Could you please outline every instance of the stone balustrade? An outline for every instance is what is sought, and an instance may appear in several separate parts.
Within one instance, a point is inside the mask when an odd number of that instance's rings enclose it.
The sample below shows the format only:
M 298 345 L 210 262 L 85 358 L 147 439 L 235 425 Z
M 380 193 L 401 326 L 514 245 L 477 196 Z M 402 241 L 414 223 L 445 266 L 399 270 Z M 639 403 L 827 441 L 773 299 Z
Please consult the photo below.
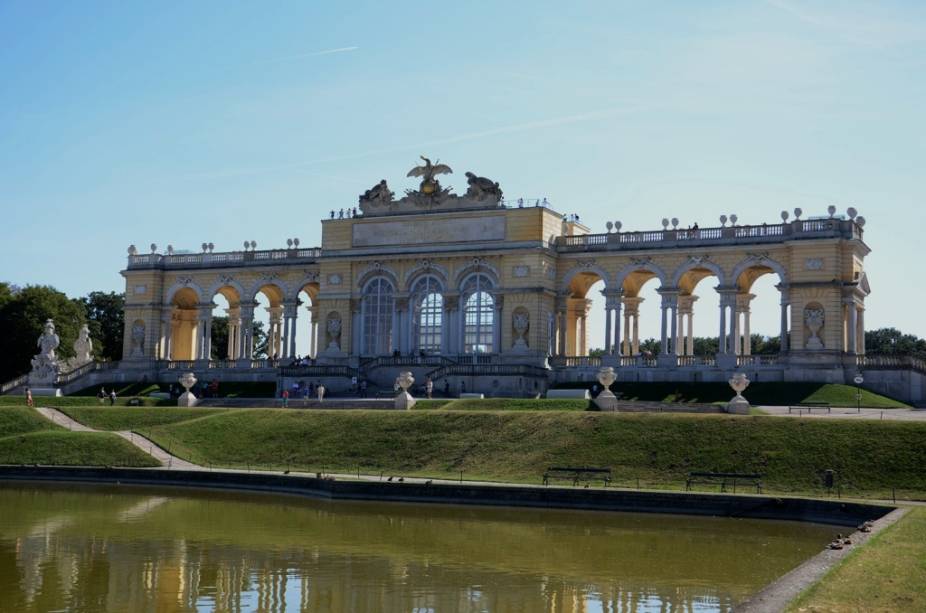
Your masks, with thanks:
M 133 270 L 140 269 L 188 269 L 233 267 L 263 266 L 271 264 L 302 264 L 313 263 L 321 256 L 321 247 L 221 252 L 208 252 L 192 254 L 163 254 L 153 253 L 132 255 L 128 256 L 128 268 Z
M 699 246 L 778 243 L 801 238 L 833 238 L 862 239 L 863 228 L 855 221 L 836 218 L 801 220 L 777 224 L 744 225 L 691 229 L 676 228 L 652 231 L 632 231 L 557 237 L 555 245 L 559 252 L 658 249 L 668 249 L 686 246 Z

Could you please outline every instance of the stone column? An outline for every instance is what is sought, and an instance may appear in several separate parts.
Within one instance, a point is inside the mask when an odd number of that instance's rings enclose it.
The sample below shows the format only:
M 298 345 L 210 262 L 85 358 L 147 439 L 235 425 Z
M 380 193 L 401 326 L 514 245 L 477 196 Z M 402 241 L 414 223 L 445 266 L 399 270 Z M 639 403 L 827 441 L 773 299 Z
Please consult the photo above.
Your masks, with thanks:
M 606 355 L 611 355 L 612 326 L 612 320 L 613 310 L 606 303 L 605 312 L 605 328 L 604 351 Z
M 501 345 L 502 341 L 502 323 L 504 298 L 501 294 L 494 297 L 495 301 L 495 315 L 493 323 L 493 353 L 501 353 L 502 349 Z
M 297 318 L 298 318 L 298 302 L 288 304 L 284 305 L 284 312 L 286 321 L 285 330 L 287 342 L 283 349 L 286 358 L 294 358 L 296 354 Z
M 253 357 L 254 350 L 253 331 L 253 316 L 255 304 L 242 304 L 240 307 L 240 319 L 238 348 L 238 359 L 244 361 L 250 361 Z
M 686 355 L 694 355 L 693 328 L 693 312 L 689 312 L 687 316 L 688 318 L 688 325 L 687 329 L 688 331 L 687 348 Z
M 212 311 L 215 305 L 210 304 L 200 305 L 198 318 L 197 331 L 197 359 L 202 360 L 211 360 L 211 333 Z
M 621 342 L 622 304 L 619 296 L 615 298 L 613 305 L 614 317 L 614 336 L 611 348 L 611 353 L 619 355 L 621 354 Z
M 727 306 L 724 295 L 721 295 L 721 298 L 719 308 L 719 337 L 718 352 L 722 354 L 727 353 L 727 344 L 726 331 L 727 327 L 726 322 L 726 316 Z
M 860 307 L 858 316 L 859 330 L 859 353 L 864 356 L 866 352 L 866 343 L 865 332 L 864 317 L 865 309 Z
M 309 328 L 309 343 L 307 351 L 307 356 L 311 359 L 315 359 L 317 352 L 317 315 L 318 309 L 311 305 L 309 305 L 305 308 L 308 314 Z
M 568 295 L 561 295 L 557 298 L 556 305 L 557 336 L 558 346 L 557 354 L 562 357 L 566 356 L 567 348 L 567 313 Z
M 173 314 L 173 312 L 167 324 L 167 329 L 166 340 L 164 348 L 164 359 L 169 361 L 172 359 L 173 341 L 174 332 L 177 325 Z
M 789 350 L 789 343 L 790 343 L 788 323 L 789 289 L 780 283 L 777 287 L 781 293 L 780 298 L 780 353 L 787 353 Z
M 455 295 L 445 295 L 443 301 L 444 317 L 445 317 L 442 328 L 442 352 L 446 355 L 453 355 L 458 353 L 457 347 L 457 337 L 455 323 L 455 311 L 458 309 L 459 297 Z
M 751 355 L 750 316 L 750 304 L 755 295 L 748 293 L 738 293 L 736 296 L 735 306 L 736 314 L 736 325 L 734 338 L 736 343 L 736 355 Z M 742 323 L 740 319 L 742 316 Z
M 847 300 L 847 321 L 846 326 L 847 336 L 846 349 L 849 354 L 856 354 L 858 347 L 857 342 L 858 314 L 853 297 Z
M 239 343 L 240 329 L 240 307 L 230 307 L 225 311 L 228 317 L 227 344 L 227 359 L 234 360 L 238 358 L 240 349 Z
M 662 296 L 661 307 L 661 355 L 670 355 L 674 343 L 670 343 L 670 339 L 674 341 L 677 337 L 677 315 L 678 293 L 673 289 L 661 289 L 657 291 Z
M 268 352 L 268 358 L 272 359 L 275 357 L 279 358 L 282 357 L 282 313 L 283 309 L 282 306 L 274 306 L 266 308 L 269 314 Z
M 162 360 L 169 360 L 169 347 L 172 330 L 172 306 L 170 309 L 166 308 L 162 309 L 160 325 L 160 334 L 159 353 L 158 358 Z

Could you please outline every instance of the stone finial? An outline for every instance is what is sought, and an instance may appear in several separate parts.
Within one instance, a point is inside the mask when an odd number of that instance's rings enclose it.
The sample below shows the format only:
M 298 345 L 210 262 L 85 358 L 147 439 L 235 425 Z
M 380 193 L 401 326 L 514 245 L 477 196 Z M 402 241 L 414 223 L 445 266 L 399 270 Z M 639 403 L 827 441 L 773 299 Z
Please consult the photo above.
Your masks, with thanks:
M 255 250 L 256 250 L 257 245 L 256 241 L 252 240 L 250 242 L 250 247 L 252 251 Z
M 598 381 L 603 389 L 594 400 L 595 405 L 602 411 L 613 411 L 617 410 L 617 397 L 611 392 L 610 387 L 616 380 L 616 374 L 613 367 L 607 366 L 599 369 L 597 376 Z
M 215 247 L 214 243 L 210 242 L 208 244 L 208 250 L 211 254 L 213 252 Z
M 197 405 L 198 401 L 194 394 L 189 390 L 198 382 L 193 372 L 186 372 L 178 380 L 180 385 L 184 387 L 185 391 L 178 399 L 178 406 L 192 407 Z
M 784 210 L 780 213 L 782 221 L 786 223 L 789 217 L 789 215 L 788 211 Z
M 679 223 L 679 219 L 675 217 L 674 216 L 671 220 L 671 222 L 673 229 L 676 229 Z
M 155 243 L 151 243 L 150 246 L 150 250 L 152 254 L 155 254 L 157 251 L 157 246 Z
M 669 219 L 667 218 L 663 218 L 661 221 L 662 225 L 664 229 L 667 229 L 669 224 Z
M 396 384 L 400 389 L 396 399 L 396 409 L 411 409 L 416 403 L 415 399 L 408 393 L 408 389 L 414 384 L 415 380 L 413 374 L 408 371 L 402 371 L 396 379 Z
M 622 227 L 622 222 L 618 221 L 615 221 L 614 223 L 614 227 L 616 232 L 620 232 L 620 231 Z
M 293 239 L 291 238 L 286 239 L 287 247 L 291 249 L 293 245 Z
M 864 226 L 866 222 L 865 218 L 860 215 L 856 217 L 855 221 L 860 227 L 864 227 Z
M 730 214 L 729 217 L 731 224 L 735 226 L 738 220 L 738 216 L 735 214 Z
M 827 207 L 827 211 L 829 215 L 830 218 L 833 218 L 837 210 L 837 208 L 833 205 L 831 205 Z
M 201 245 L 202 252 L 205 254 L 208 248 L 208 243 L 204 242 Z
M 857 218 L 858 212 L 854 207 L 848 207 L 847 212 L 847 216 L 853 220 Z
M 793 210 L 796 219 L 799 220 L 803 212 L 801 208 L 798 207 Z
M 612 230 L 614 226 L 612 222 L 611 221 L 607 221 L 606 224 L 606 228 L 608 233 L 610 233 Z
M 724 228 L 728 220 L 727 216 L 722 214 L 719 218 L 720 223 Z
M 137 254 L 137 250 L 136 246 L 133 244 L 127 248 L 128 255 L 133 256 Z
M 173 255 L 174 251 L 174 247 L 173 246 L 169 244 L 167 247 L 167 254 L 169 255 Z
M 246 240 L 245 240 L 243 244 L 244 250 L 247 251 L 250 245 L 250 242 Z
M 293 243 L 294 247 L 298 248 L 300 244 L 300 242 L 299 238 L 293 238 Z

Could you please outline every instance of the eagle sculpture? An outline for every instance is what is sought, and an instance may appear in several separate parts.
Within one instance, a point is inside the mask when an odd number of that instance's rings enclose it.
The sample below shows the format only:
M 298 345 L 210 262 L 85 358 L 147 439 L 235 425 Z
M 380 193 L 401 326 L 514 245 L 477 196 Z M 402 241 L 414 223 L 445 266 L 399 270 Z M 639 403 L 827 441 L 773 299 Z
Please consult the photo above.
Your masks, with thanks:
M 453 171 L 448 165 L 439 163 L 434 164 L 426 157 L 420 155 L 425 164 L 413 168 L 408 172 L 407 177 L 422 177 L 420 188 L 421 193 L 428 195 L 434 194 L 440 191 L 440 186 L 438 181 L 433 178 L 437 175 L 444 174 L 451 174 Z

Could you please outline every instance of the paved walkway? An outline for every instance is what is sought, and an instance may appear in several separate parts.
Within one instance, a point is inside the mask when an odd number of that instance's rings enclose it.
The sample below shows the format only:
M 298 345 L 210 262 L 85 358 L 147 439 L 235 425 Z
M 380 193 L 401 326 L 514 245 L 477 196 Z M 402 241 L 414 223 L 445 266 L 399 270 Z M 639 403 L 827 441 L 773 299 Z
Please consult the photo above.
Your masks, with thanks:
M 789 413 L 789 406 L 761 406 L 760 409 L 770 415 L 800 418 L 832 418 L 856 420 L 872 420 L 913 421 L 926 421 L 926 410 L 907 409 L 903 408 L 885 409 L 861 408 L 860 412 L 857 408 L 839 408 L 833 407 L 829 413 L 824 410 L 803 411 L 799 412 L 795 410 Z
M 144 452 L 155 458 L 164 467 L 188 470 L 203 469 L 202 467 L 172 455 L 152 441 L 136 433 L 129 431 L 106 431 L 93 429 L 73 419 L 67 415 L 53 408 L 43 407 L 37 407 L 37 411 L 52 422 L 73 431 L 88 432 L 103 432 L 115 434 L 123 438 Z

